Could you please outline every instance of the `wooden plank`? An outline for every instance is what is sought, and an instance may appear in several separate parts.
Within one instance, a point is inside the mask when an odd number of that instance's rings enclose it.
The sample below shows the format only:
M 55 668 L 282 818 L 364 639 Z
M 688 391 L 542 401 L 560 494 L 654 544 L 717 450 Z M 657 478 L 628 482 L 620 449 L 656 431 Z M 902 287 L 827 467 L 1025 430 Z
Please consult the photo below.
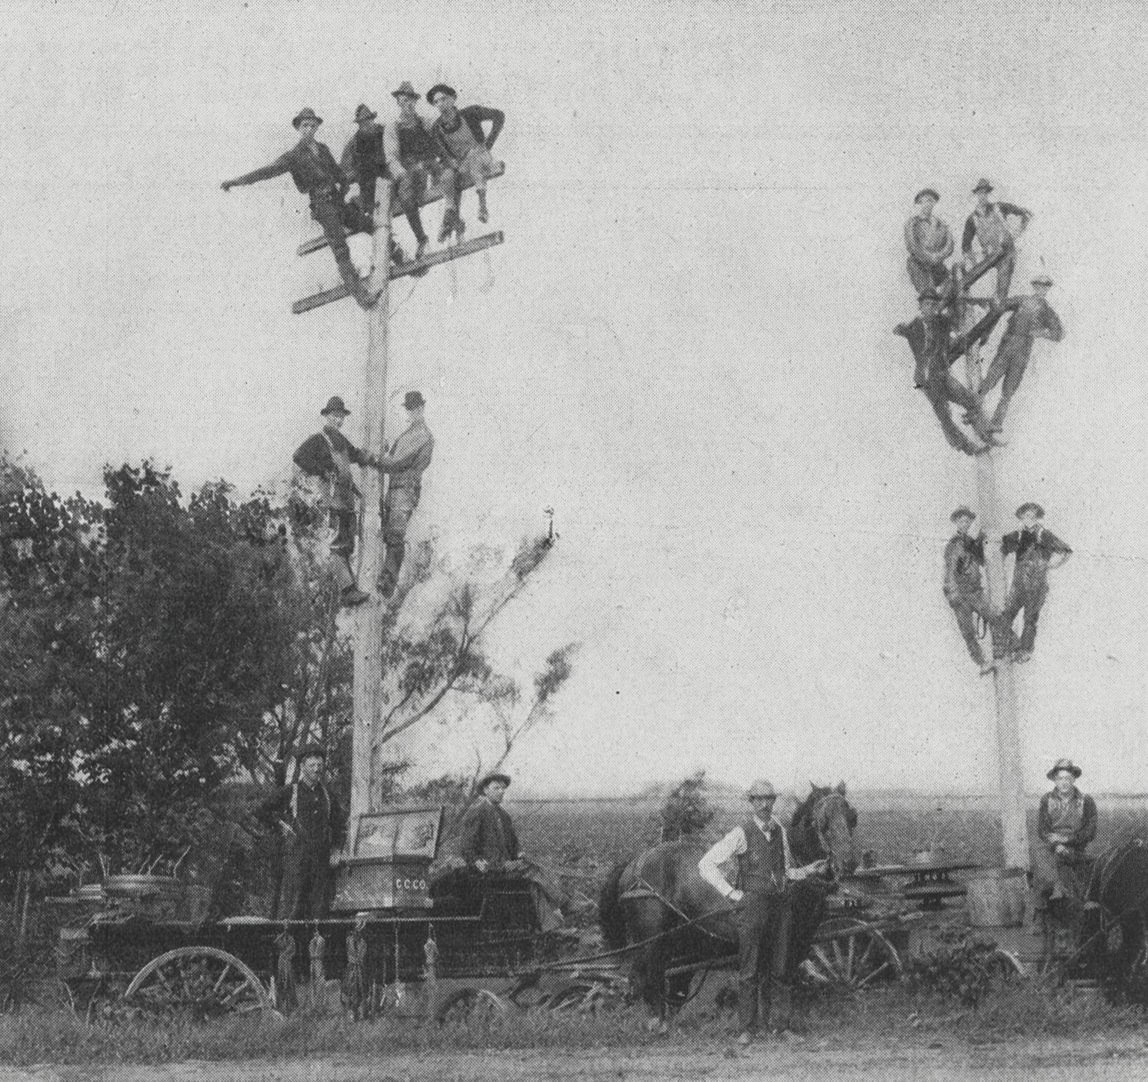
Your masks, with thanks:
M 504 237 L 500 230 L 426 255 L 419 260 L 392 267 L 390 275 L 391 280 L 417 273 L 429 268 L 503 243 Z M 349 297 L 348 288 L 343 282 L 335 287 L 301 299 L 292 304 L 293 314 L 301 314 L 327 304 Z
M 299 245 L 297 253 L 300 257 L 327 247 L 327 238 L 321 235 L 306 241 Z M 426 190 L 420 199 L 420 208 L 443 199 L 441 184 L 432 183 Z M 495 162 L 495 170 L 489 179 L 493 179 L 503 176 L 505 171 L 505 162 Z M 400 216 L 403 211 L 398 201 L 394 199 L 391 210 L 392 217 Z M 464 177 L 462 184 L 463 191 L 473 187 L 473 181 L 468 177 Z

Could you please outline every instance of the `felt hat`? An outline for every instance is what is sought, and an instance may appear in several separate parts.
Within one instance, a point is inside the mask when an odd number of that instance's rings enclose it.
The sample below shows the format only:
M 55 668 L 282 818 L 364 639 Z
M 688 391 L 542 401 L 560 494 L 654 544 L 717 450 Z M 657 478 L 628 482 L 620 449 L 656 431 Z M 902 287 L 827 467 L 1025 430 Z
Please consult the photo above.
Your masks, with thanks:
M 322 415 L 337 413 L 347 417 L 351 412 L 346 408 L 343 398 L 337 395 L 331 397 L 324 408 L 320 411 Z
M 355 110 L 354 119 L 356 123 L 368 120 L 372 120 L 377 117 L 377 113 L 373 111 L 365 104 L 360 104 Z
M 940 195 L 936 190 L 929 188 L 925 188 L 918 192 L 914 198 L 914 204 L 919 203 L 924 197 L 931 197 L 936 202 L 940 202 Z
M 317 757 L 325 761 L 327 757 L 325 749 L 320 745 L 316 743 L 309 743 L 301 746 L 295 753 L 294 757 L 298 763 L 302 763 L 305 759 Z
M 1040 504 L 1033 502 L 1027 502 L 1018 507 L 1015 517 L 1020 518 L 1028 511 L 1033 511 L 1038 519 L 1042 519 L 1045 513 L 1043 508 Z
M 404 409 L 412 410 L 426 405 L 425 400 L 420 391 L 415 390 L 407 392 L 403 401 Z
M 431 87 L 428 91 L 426 96 L 429 104 L 434 105 L 438 96 L 442 94 L 447 94 L 453 98 L 457 98 L 457 93 L 454 88 L 444 83 L 440 83 Z
M 312 120 L 321 125 L 323 120 L 309 107 L 304 107 L 292 120 L 293 126 L 297 131 L 304 120 Z
M 493 772 L 484 776 L 478 783 L 477 790 L 480 793 L 484 793 L 489 785 L 495 782 L 501 783 L 504 787 L 508 787 L 511 783 L 511 779 L 508 775 L 498 772 Z
M 973 190 L 973 194 L 983 191 L 987 193 L 994 191 L 993 186 L 986 178 L 982 178 L 977 183 Z
M 1036 285 L 1042 285 L 1050 287 L 1054 284 L 1050 276 L 1046 273 L 1042 273 L 1031 279 L 1031 284 Z
M 971 521 L 978 517 L 971 509 L 963 505 L 955 509 L 950 516 L 950 521 L 955 522 L 961 518 L 967 518 Z
M 1067 771 L 1071 773 L 1074 778 L 1079 778 L 1082 773 L 1081 768 L 1074 764 L 1072 760 L 1068 758 L 1060 758 L 1056 762 L 1046 775 L 1048 779 L 1053 780 L 1058 773 L 1062 771 Z
M 397 89 L 392 92 L 392 96 L 396 98 L 403 97 L 409 97 L 417 100 L 421 97 L 414 89 L 412 85 L 409 81 L 403 81 Z
M 747 792 L 747 798 L 762 797 L 776 798 L 776 791 L 769 781 L 762 779 L 758 779 L 752 783 Z

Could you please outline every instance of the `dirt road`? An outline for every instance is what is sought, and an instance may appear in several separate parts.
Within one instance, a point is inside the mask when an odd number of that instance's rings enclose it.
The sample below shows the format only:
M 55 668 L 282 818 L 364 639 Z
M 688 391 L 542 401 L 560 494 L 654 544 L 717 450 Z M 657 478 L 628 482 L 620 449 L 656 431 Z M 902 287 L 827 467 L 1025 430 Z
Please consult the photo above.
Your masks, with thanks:
M 759 1045 L 737 1052 L 721 1047 L 685 1047 L 675 1044 L 655 1048 L 504 1051 L 462 1053 L 400 1054 L 382 1061 L 329 1057 L 290 1062 L 197 1062 L 145 1067 L 40 1067 L 19 1071 L 0 1068 L 0 1082 L 400 1082 L 417 1079 L 451 1082 L 554 1080 L 649 1082 L 678 1079 L 705 1079 L 717 1082 L 746 1082 L 758 1079 L 869 1079 L 896 1082 L 925 1079 L 941 1082 L 1008 1082 L 1015 1080 L 1137 1080 L 1148 1078 L 1148 1030 L 1083 1041 L 1020 1040 L 981 1046 L 938 1040 L 927 1046 L 897 1050 L 874 1042 L 871 1046 L 847 1048 L 821 1041 L 794 1041 Z

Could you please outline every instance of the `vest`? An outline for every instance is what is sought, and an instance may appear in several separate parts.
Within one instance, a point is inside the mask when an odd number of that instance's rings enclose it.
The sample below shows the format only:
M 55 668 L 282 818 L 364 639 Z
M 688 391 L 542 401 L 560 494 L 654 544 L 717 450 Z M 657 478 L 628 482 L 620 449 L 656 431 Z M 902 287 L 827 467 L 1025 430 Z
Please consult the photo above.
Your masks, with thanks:
M 328 507 L 333 510 L 353 511 L 355 507 L 355 487 L 351 470 L 350 458 L 341 445 L 337 446 L 325 429 L 322 433 L 331 451 L 334 468 L 333 474 L 329 480 Z
M 748 894 L 774 894 L 783 892 L 786 884 L 785 848 L 781 829 L 777 826 L 773 829 L 771 838 L 767 839 L 755 820 L 751 819 L 742 825 L 746 840 L 746 852 L 738 856 L 738 888 Z
M 396 123 L 399 147 L 400 158 L 404 160 L 421 161 L 434 160 L 438 155 L 438 148 L 421 118 L 417 118 L 412 124 L 406 124 L 400 121 Z

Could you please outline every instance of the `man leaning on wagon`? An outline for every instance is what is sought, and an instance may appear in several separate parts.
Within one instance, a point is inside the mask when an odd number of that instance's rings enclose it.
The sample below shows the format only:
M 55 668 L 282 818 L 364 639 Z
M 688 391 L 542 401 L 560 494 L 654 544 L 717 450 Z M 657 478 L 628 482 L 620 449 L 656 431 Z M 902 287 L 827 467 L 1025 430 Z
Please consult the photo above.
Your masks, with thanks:
M 776 1030 L 793 1028 L 792 990 L 786 982 L 791 921 L 787 883 L 823 871 L 827 863 L 822 860 L 800 868 L 795 867 L 784 828 L 772 814 L 777 792 L 767 780 L 754 781 L 747 794 L 753 814 L 741 825 L 735 827 L 705 853 L 697 865 L 702 878 L 730 902 L 741 905 L 736 920 L 738 936 L 738 984 L 739 1044 L 750 1044 L 758 1026 L 760 1001 L 762 1021 L 769 1023 L 770 983 L 777 986 L 779 997 Z M 737 887 L 731 886 L 720 868 L 721 863 L 737 858 Z

